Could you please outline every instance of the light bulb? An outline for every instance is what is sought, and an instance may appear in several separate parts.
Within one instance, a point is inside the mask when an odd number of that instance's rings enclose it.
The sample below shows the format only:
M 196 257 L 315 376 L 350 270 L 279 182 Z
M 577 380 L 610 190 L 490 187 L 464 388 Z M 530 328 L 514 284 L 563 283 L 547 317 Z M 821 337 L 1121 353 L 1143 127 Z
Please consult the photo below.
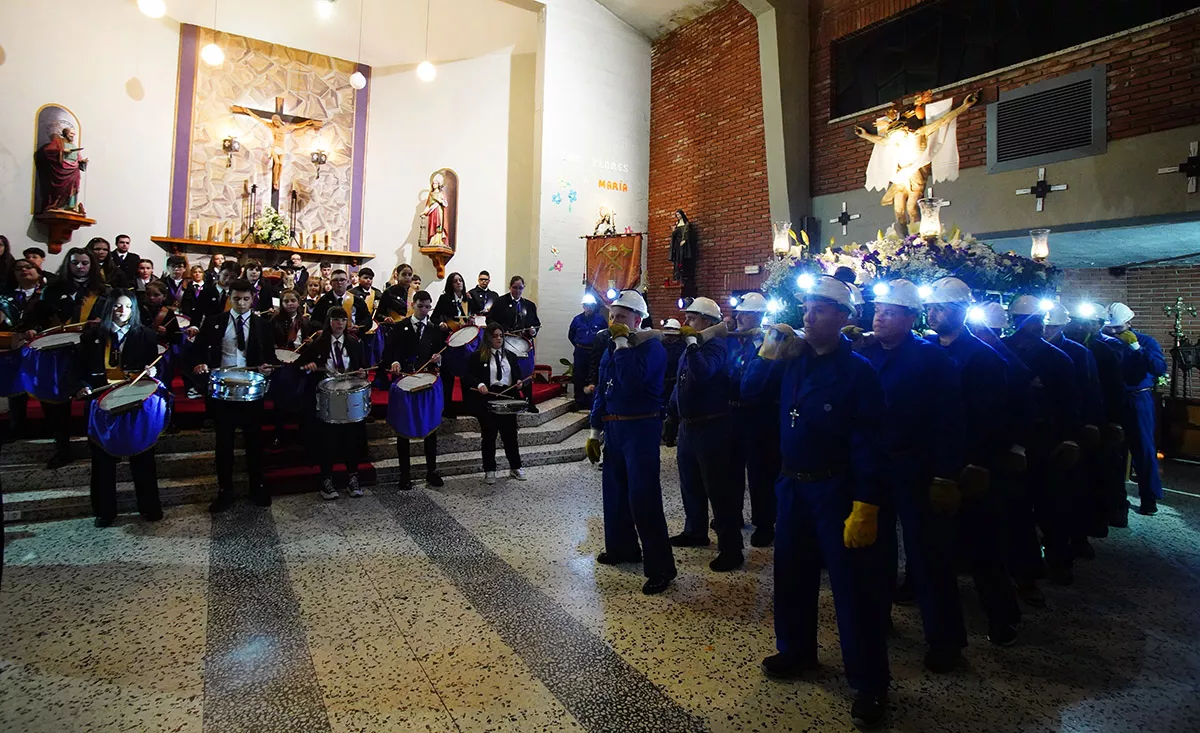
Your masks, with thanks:
M 736 308 L 739 302 L 738 298 L 735 296 L 731 296 L 729 299 L 729 306 L 735 308 Z
M 365 88 L 367 81 L 366 77 L 361 72 L 357 71 L 350 76 L 350 84 L 354 89 L 359 90 Z
M 1077 308 L 1077 314 L 1084 318 L 1092 318 L 1095 314 L 1095 307 L 1090 303 L 1082 303 Z
M 872 287 L 873 292 L 876 297 L 881 297 L 886 295 L 889 291 L 889 286 L 883 283 L 879 283 Z
M 606 297 L 611 301 L 617 299 L 618 293 L 615 289 L 611 288 L 606 291 Z
M 972 306 L 968 309 L 967 316 L 968 320 L 973 323 L 982 323 L 984 320 L 985 314 L 983 309 L 978 306 Z
M 324 20 L 330 19 L 334 13 L 334 4 L 333 0 L 317 0 L 316 5 L 316 13 L 318 17 Z
M 813 275 L 809 273 L 803 273 L 797 277 L 797 285 L 800 289 L 807 290 L 813 287 L 815 283 L 815 279 Z
M 160 18 L 166 13 L 166 6 L 164 0 L 138 0 L 137 4 L 140 11 L 145 15 L 151 18 Z
M 417 68 L 417 75 L 419 79 L 425 82 L 431 82 L 436 78 L 437 70 L 435 66 L 427 60 L 420 63 Z
M 1054 301 L 1047 299 L 1042 299 L 1039 303 L 1039 310 L 1044 311 L 1050 311 L 1055 305 Z
M 767 309 L 768 313 L 776 313 L 780 311 L 783 306 L 781 302 L 777 299 L 772 298 L 767 304 Z
M 223 64 L 225 56 L 222 49 L 216 43 L 210 43 L 201 50 L 201 58 L 207 64 L 213 66 L 218 66 Z
M 922 299 L 926 299 L 930 297 L 933 293 L 933 288 L 928 285 L 921 285 L 918 289 L 918 294 Z

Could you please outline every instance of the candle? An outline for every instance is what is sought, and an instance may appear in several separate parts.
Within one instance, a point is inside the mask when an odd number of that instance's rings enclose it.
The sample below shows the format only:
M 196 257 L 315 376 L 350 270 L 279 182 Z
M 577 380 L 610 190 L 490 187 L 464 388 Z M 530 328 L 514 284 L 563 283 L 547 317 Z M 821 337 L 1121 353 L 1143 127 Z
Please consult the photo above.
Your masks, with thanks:
M 330 247 L 330 233 L 326 230 L 324 238 L 324 249 L 329 251 Z
M 197 222 L 193 220 L 189 222 L 188 227 L 188 238 L 194 240 L 197 238 Z
M 216 241 L 215 236 L 215 225 L 210 224 L 207 230 L 207 241 Z

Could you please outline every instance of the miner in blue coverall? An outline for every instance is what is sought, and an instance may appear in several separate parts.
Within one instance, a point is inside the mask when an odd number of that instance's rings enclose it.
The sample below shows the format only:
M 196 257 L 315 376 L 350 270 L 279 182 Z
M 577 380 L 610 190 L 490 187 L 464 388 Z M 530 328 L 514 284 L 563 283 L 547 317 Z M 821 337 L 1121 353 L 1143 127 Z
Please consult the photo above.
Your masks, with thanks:
M 677 380 L 668 409 L 668 416 L 679 421 L 677 457 L 685 520 L 684 531 L 670 539 L 675 547 L 699 547 L 709 545 L 708 505 L 711 501 L 719 553 L 709 566 L 714 572 L 728 572 L 742 565 L 741 500 L 731 479 L 729 445 L 733 427 L 730 422 L 728 355 L 726 340 L 729 330 L 723 322 L 720 307 L 711 298 L 697 297 L 686 308 L 680 334 L 686 345 L 678 364 Z
M 582 312 L 576 315 L 569 326 L 568 339 L 574 348 L 572 370 L 575 402 L 577 407 L 589 410 L 594 396 L 586 390 L 589 378 L 592 347 L 599 332 L 607 328 L 608 324 L 603 314 L 599 312 L 597 298 L 590 291 L 582 297 Z
M 678 365 L 686 346 L 684 339 L 680 335 L 681 325 L 677 319 L 672 318 L 666 320 L 663 324 L 663 336 L 662 340 L 666 353 L 666 363 L 664 393 L 664 414 L 674 391 L 678 374 Z M 675 447 L 678 433 L 678 420 L 667 415 L 664 420 L 662 439 L 663 444 L 669 447 Z
M 777 405 L 767 400 L 752 401 L 740 394 L 741 381 L 747 366 L 763 344 L 762 322 L 767 311 L 767 303 L 762 294 L 751 292 L 739 299 L 733 308 L 737 329 L 727 340 L 730 353 L 730 401 L 733 419 L 732 479 L 740 496 L 744 497 L 744 485 L 749 490 L 753 531 L 749 543 L 754 547 L 767 547 L 775 540 L 775 485 L 780 466 L 779 425 L 776 417 Z
M 915 283 L 900 279 L 875 285 L 873 332 L 862 339 L 857 351 L 878 371 L 886 403 L 883 419 L 883 448 L 886 454 L 885 473 L 889 481 L 892 505 L 901 523 L 906 559 L 906 576 L 911 583 L 921 613 L 927 648 L 925 668 L 938 674 L 951 671 L 959 661 L 967 640 L 957 583 L 954 547 L 956 521 L 962 498 L 957 479 L 965 466 L 965 418 L 958 376 L 952 362 L 938 347 L 919 338 L 912 332 L 924 306 Z M 889 512 L 884 512 L 884 527 L 895 527 Z M 880 542 L 893 543 L 895 534 L 886 532 Z
M 1139 513 L 1148 516 L 1157 513 L 1157 501 L 1163 497 L 1155 438 L 1155 398 L 1153 390 L 1158 378 L 1166 374 L 1167 364 L 1161 347 L 1155 339 L 1144 333 L 1134 331 L 1129 324 L 1136 315 L 1126 304 L 1114 303 L 1109 306 L 1105 331 L 1126 344 L 1127 350 L 1121 361 L 1127 392 L 1124 427 L 1133 466 L 1136 471 L 1140 498 Z
M 662 393 L 666 356 L 659 332 L 639 328 L 648 311 L 644 298 L 637 291 L 625 290 L 610 305 L 611 346 L 603 353 L 590 419 L 592 429 L 585 448 L 588 459 L 595 464 L 601 460 L 601 437 L 605 456 L 602 475 L 605 540 L 605 550 L 598 555 L 597 562 L 610 565 L 643 561 L 646 580 L 642 592 L 649 595 L 663 592 L 677 575 L 664 514 L 660 478 L 660 450 Z
M 1013 452 L 1012 430 L 1008 423 L 996 417 L 1005 414 L 1009 396 L 1007 365 L 994 350 L 971 333 L 966 326 L 967 313 L 973 298 L 969 286 L 958 278 L 948 277 L 934 282 L 926 300 L 928 325 L 936 332 L 927 341 L 940 347 L 952 362 L 958 376 L 964 408 L 965 459 L 968 465 L 961 476 L 962 507 L 958 517 L 959 545 L 968 559 L 975 586 L 988 621 L 988 641 L 999 646 L 1009 646 L 1015 642 L 1021 616 L 1014 589 L 1006 567 L 1005 540 L 1005 490 L 1019 481 L 1020 454 Z M 986 470 L 986 477 L 980 477 L 980 469 Z
M 805 304 L 803 336 L 784 324 L 772 328 L 759 354 L 746 369 L 741 391 L 743 398 L 779 403 L 782 467 L 776 487 L 777 515 L 774 561 L 774 614 L 778 653 L 762 660 L 765 675 L 790 680 L 817 666 L 818 601 L 823 559 L 833 593 L 843 661 L 849 684 L 857 693 L 850 713 L 857 726 L 878 726 L 886 716 L 889 673 L 886 636 L 890 584 L 886 581 L 887 547 L 877 540 L 879 510 L 889 491 L 881 471 L 884 398 L 879 379 L 869 362 L 852 351 L 850 341 L 839 333 L 847 324 L 853 308 L 846 284 L 825 275 L 800 294 Z
M 1081 455 L 1077 441 L 1082 429 L 1079 394 L 1070 357 L 1043 339 L 1045 310 L 1040 299 L 1031 295 L 1022 295 L 1012 301 L 1008 309 L 1015 331 L 1003 341 L 1032 372 L 1033 413 L 1026 444 L 1028 456 L 1027 501 L 1015 506 L 1010 525 L 1013 558 L 1010 569 L 1019 584 L 1034 579 L 1043 571 L 1042 547 L 1048 576 L 1055 584 L 1068 585 L 1073 582 L 1073 557 L 1070 546 L 1072 512 L 1078 510 L 1070 504 L 1070 473 Z M 1037 532 L 1038 526 L 1042 530 L 1040 543 Z

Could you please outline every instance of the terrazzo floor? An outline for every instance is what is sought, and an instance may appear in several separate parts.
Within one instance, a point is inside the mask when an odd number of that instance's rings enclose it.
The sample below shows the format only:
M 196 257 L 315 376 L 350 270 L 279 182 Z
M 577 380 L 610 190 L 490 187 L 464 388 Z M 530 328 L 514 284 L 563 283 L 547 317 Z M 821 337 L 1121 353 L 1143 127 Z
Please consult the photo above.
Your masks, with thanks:
M 772 652 L 770 550 L 750 550 L 744 571 L 718 576 L 706 568 L 716 548 L 676 550 L 680 578 L 663 596 L 642 596 L 640 568 L 598 566 L 593 560 L 602 543 L 599 473 L 584 462 L 529 469 L 529 482 L 503 481 L 487 487 L 479 475 L 446 479 L 446 487 L 402 494 L 386 489 L 326 504 L 311 494 L 281 498 L 267 511 L 244 505 L 214 520 L 199 506 L 173 509 L 157 526 L 124 517 L 104 531 L 83 520 L 9 526 L 0 608 L 0 731 L 262 731 L 851 731 L 829 592 L 821 594 L 821 673 L 802 683 L 765 680 L 757 663 Z M 1166 481 L 1175 488 L 1152 519 L 1131 514 L 1131 527 L 1096 543 L 1097 559 L 1077 565 L 1077 583 L 1068 589 L 1045 586 L 1050 608 L 1027 612 L 1017 647 L 992 648 L 968 580 L 962 589 L 972 635 L 965 668 L 945 677 L 924 672 L 919 618 L 914 608 L 897 608 L 890 643 L 893 677 L 891 726 L 897 731 L 1198 731 L 1200 719 L 1200 468 L 1171 466 Z M 664 491 L 670 527 L 677 532 L 683 521 L 672 451 L 663 450 Z

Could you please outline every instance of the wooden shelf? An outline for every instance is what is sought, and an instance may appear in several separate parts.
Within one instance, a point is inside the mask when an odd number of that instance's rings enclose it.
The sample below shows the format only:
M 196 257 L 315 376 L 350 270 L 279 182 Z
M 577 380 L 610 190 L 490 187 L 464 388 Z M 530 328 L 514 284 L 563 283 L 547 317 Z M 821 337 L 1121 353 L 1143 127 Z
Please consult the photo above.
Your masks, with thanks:
M 371 253 L 347 251 L 334 251 L 319 249 L 306 249 L 291 247 L 274 247 L 262 244 L 221 242 L 170 237 L 154 236 L 150 240 L 170 252 L 204 249 L 232 250 L 250 252 L 269 252 L 285 254 L 298 253 L 307 259 L 313 258 L 318 259 L 347 260 L 353 263 L 372 259 L 376 256 Z

